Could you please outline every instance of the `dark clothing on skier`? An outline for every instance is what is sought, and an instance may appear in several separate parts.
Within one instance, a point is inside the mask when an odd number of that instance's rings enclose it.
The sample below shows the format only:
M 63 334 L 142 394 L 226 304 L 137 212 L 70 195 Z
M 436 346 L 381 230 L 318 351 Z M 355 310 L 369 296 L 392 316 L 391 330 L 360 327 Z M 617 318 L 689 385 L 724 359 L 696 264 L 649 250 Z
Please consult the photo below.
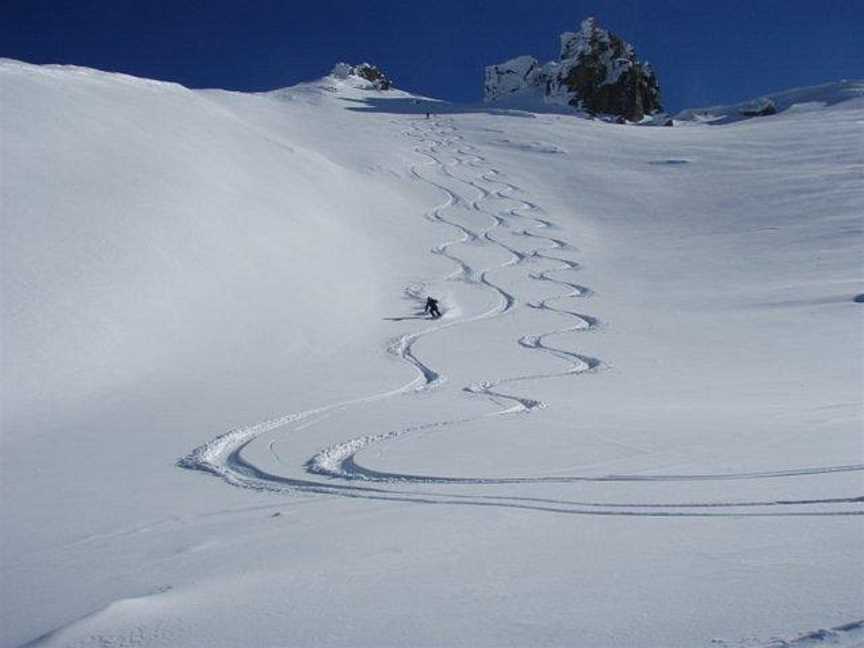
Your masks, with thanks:
M 438 306 L 438 300 L 431 297 L 428 297 L 426 301 L 424 312 L 430 314 L 433 318 L 437 318 L 441 317 L 441 313 Z

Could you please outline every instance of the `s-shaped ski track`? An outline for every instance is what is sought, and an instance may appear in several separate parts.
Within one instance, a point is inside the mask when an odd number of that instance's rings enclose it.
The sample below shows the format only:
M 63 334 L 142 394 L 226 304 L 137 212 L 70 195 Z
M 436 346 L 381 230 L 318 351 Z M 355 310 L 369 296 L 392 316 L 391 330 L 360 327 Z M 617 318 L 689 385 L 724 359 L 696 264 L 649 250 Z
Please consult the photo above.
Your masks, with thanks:
M 510 182 L 458 133 L 452 118 L 446 125 L 439 118 L 426 125 L 423 120 L 409 119 L 404 135 L 415 140 L 414 151 L 422 159 L 408 169 L 412 177 L 440 191 L 444 200 L 424 214 L 427 221 L 456 231 L 457 238 L 444 240 L 429 251 L 451 261 L 456 269 L 438 281 L 458 280 L 495 297 L 493 307 L 459 318 L 440 320 L 420 330 L 404 334 L 388 345 L 388 351 L 414 368 L 416 376 L 410 382 L 381 393 L 370 394 L 282 416 L 229 431 L 200 446 L 176 463 L 183 468 L 211 473 L 234 486 L 279 493 L 338 496 L 359 499 L 473 506 L 489 506 L 565 514 L 641 516 L 827 516 L 864 514 L 861 497 L 774 498 L 765 500 L 668 502 L 606 502 L 580 501 L 562 497 L 534 497 L 518 493 L 490 494 L 475 492 L 477 488 L 547 484 L 716 481 L 796 478 L 864 470 L 864 465 L 817 466 L 757 472 L 688 474 L 542 475 L 495 478 L 424 475 L 366 469 L 357 459 L 364 449 L 416 433 L 441 431 L 485 419 L 493 424 L 495 417 L 529 414 L 548 406 L 544 401 L 518 390 L 519 385 L 595 372 L 604 367 L 600 359 L 548 344 L 547 338 L 595 330 L 601 325 L 594 316 L 550 305 L 566 298 L 588 298 L 592 293 L 590 288 L 559 277 L 560 273 L 579 271 L 580 263 L 548 252 L 571 252 L 577 249 L 564 239 L 544 235 L 545 229 L 561 230 L 535 203 L 522 199 L 523 189 Z M 294 434 L 311 427 L 333 413 L 362 405 L 386 406 L 389 400 L 439 388 L 448 378 L 414 351 L 419 341 L 465 325 L 521 312 L 522 307 L 569 319 L 571 325 L 520 336 L 513 347 L 546 354 L 564 367 L 554 371 L 486 378 L 462 387 L 464 392 L 487 398 L 497 409 L 482 415 L 433 421 L 347 439 L 320 450 L 302 464 L 306 476 L 289 476 L 267 472 L 246 457 L 246 450 L 266 435 L 283 430 Z M 526 267 L 526 278 L 560 287 L 565 292 L 533 300 L 511 293 L 494 280 L 495 272 Z M 461 250 L 471 245 L 487 246 L 507 254 L 506 262 L 477 269 Z M 538 242 L 538 247 L 525 251 L 505 243 L 494 234 L 508 230 L 510 234 Z M 450 214 L 457 208 L 487 221 L 484 227 L 465 224 Z M 538 272 L 527 270 L 527 265 L 538 261 L 556 265 Z M 421 296 L 416 286 L 405 290 L 413 299 Z M 473 487 L 471 492 L 453 492 L 453 487 Z M 468 169 L 472 177 L 463 178 L 460 171 Z M 492 203 L 511 203 L 497 210 Z

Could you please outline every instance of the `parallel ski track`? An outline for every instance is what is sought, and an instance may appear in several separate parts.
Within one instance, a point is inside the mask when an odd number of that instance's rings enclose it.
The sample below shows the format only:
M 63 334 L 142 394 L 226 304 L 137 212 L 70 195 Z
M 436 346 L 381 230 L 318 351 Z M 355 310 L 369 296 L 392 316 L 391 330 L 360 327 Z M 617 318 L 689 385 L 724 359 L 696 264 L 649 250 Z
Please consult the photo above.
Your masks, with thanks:
M 533 230 L 557 229 L 555 222 L 538 216 L 539 205 L 515 197 L 522 189 L 501 179 L 501 174 L 459 136 L 454 127 L 436 120 L 429 129 L 414 122 L 404 134 L 419 141 L 413 150 L 426 160 L 410 167 L 411 176 L 440 190 L 446 200 L 428 211 L 427 220 L 450 227 L 459 235 L 436 246 L 430 251 L 451 261 L 456 269 L 444 279 L 463 281 L 494 293 L 499 298 L 492 308 L 470 317 L 449 321 L 438 321 L 423 329 L 398 338 L 387 347 L 389 351 L 414 367 L 418 376 L 407 384 L 382 393 L 363 396 L 280 417 L 230 431 L 201 446 L 177 462 L 180 467 L 212 473 L 232 485 L 269 492 L 335 495 L 344 497 L 417 503 L 500 507 L 569 514 L 647 516 L 802 516 L 861 515 L 864 497 L 669 503 L 589 502 L 555 498 L 407 490 L 405 486 L 495 485 L 597 482 L 677 482 L 723 480 L 778 479 L 864 470 L 863 464 L 738 473 L 520 477 L 498 478 L 454 477 L 374 471 L 357 463 L 357 454 L 368 447 L 414 433 L 463 424 L 488 417 L 529 413 L 546 405 L 539 400 L 498 389 L 515 383 L 583 374 L 603 368 L 599 359 L 547 344 L 548 337 L 596 329 L 601 323 L 591 315 L 551 305 L 558 300 L 591 296 L 590 288 L 552 275 L 581 268 L 578 262 L 549 254 L 551 250 L 574 251 L 569 242 Z M 545 353 L 566 364 L 560 371 L 484 380 L 462 388 L 467 392 L 489 398 L 493 403 L 510 402 L 507 407 L 481 416 L 438 421 L 344 441 L 323 449 L 304 464 L 310 478 L 299 479 L 268 473 L 244 458 L 244 450 L 262 435 L 293 424 L 295 432 L 338 410 L 435 388 L 447 379 L 413 353 L 415 343 L 420 339 L 462 324 L 509 314 L 517 307 L 517 299 L 489 278 L 496 271 L 540 259 L 559 266 L 527 275 L 533 279 L 561 286 L 566 292 L 523 305 L 569 318 L 574 324 L 515 340 L 521 348 Z M 496 267 L 477 270 L 449 249 L 466 242 L 497 246 L 511 257 Z M 445 212 L 459 204 L 489 219 L 488 227 L 476 231 L 447 217 Z M 422 167 L 433 168 L 451 180 L 474 190 L 478 195 L 470 200 L 420 172 Z M 493 235 L 508 228 L 512 236 L 534 238 L 543 245 L 527 252 L 519 251 Z M 487 210 L 484 204 L 493 199 L 518 203 L 513 208 L 495 211 Z M 452 171 L 457 166 L 473 170 L 474 178 L 465 179 Z M 533 228 L 512 229 L 517 219 Z M 479 183 L 500 187 L 494 191 Z

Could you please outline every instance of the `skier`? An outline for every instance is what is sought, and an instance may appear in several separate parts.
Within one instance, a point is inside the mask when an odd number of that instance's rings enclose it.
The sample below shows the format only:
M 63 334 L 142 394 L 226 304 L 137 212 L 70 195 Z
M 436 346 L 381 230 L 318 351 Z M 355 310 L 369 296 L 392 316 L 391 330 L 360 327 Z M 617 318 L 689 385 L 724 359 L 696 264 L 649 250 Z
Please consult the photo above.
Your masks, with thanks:
M 438 300 L 431 297 L 427 297 L 425 306 L 424 313 L 430 314 L 433 319 L 441 318 L 441 313 L 438 306 Z

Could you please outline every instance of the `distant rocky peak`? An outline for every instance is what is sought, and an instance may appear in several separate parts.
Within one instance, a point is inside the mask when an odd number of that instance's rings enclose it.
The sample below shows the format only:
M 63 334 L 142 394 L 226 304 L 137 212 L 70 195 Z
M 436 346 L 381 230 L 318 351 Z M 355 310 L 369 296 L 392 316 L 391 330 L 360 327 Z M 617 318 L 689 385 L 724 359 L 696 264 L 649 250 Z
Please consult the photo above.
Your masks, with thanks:
M 389 90 L 392 86 L 392 83 L 377 66 L 365 62 L 357 65 L 340 62 L 335 65 L 330 75 L 338 79 L 351 81 L 359 87 L 383 91 Z
M 508 96 L 525 93 L 530 90 L 543 96 L 546 102 L 569 105 L 589 113 L 613 115 L 631 121 L 640 121 L 646 116 L 662 110 L 659 85 L 653 69 L 648 63 L 640 62 L 632 45 L 600 26 L 596 18 L 590 17 L 582 21 L 579 32 L 566 32 L 560 36 L 561 49 L 559 61 L 539 66 L 533 57 L 525 56 L 500 64 L 487 67 L 484 88 L 484 101 L 495 101 Z

